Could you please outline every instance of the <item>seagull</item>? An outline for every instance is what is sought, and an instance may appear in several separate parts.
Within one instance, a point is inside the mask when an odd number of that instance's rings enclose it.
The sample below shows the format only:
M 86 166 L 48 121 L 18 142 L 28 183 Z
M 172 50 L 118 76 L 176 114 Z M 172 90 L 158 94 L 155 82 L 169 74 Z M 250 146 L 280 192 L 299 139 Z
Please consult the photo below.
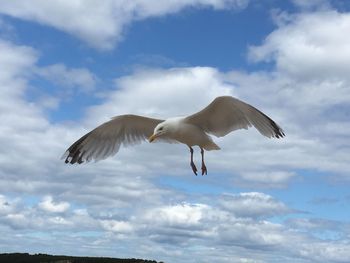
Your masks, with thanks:
M 197 175 L 197 169 L 193 161 L 193 146 L 199 146 L 201 154 L 201 175 L 207 174 L 207 168 L 204 161 L 204 151 L 219 150 L 220 148 L 213 140 L 210 135 L 218 137 L 222 137 L 235 130 L 242 129 L 247 129 L 253 126 L 263 135 L 269 138 L 281 138 L 285 136 L 284 132 L 280 126 L 275 123 L 272 119 L 254 107 L 236 98 L 229 96 L 221 96 L 216 98 L 206 107 L 202 110 L 190 116 L 170 118 L 164 120 L 129 114 L 114 117 L 109 121 L 104 123 L 83 136 L 69 147 L 62 157 L 66 163 L 75 164 L 79 164 L 93 160 L 97 161 L 104 159 L 117 153 L 121 145 L 125 146 L 137 144 L 147 139 L 150 143 L 154 141 L 177 142 L 187 145 L 190 151 L 190 165 L 194 174 Z

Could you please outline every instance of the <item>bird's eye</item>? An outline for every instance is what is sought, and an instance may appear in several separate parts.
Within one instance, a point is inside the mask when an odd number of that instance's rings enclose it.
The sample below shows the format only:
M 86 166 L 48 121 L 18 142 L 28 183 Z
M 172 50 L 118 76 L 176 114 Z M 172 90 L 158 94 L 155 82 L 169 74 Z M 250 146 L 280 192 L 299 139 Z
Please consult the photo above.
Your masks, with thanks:
M 161 127 L 160 126 L 159 131 L 162 131 L 163 129 L 163 127 Z

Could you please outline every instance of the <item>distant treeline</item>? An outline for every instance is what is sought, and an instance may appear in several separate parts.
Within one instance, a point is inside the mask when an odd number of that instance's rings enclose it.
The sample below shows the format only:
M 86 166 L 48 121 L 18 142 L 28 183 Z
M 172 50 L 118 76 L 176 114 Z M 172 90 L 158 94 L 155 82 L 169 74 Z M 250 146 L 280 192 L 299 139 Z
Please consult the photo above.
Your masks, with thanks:
M 6 253 L 4 254 L 0 254 L 0 262 L 3 263 L 164 263 L 162 262 L 157 262 L 153 260 L 131 259 L 121 259 L 101 257 L 82 257 L 60 256 L 56 256 L 44 254 L 37 254 L 31 255 L 27 253 Z

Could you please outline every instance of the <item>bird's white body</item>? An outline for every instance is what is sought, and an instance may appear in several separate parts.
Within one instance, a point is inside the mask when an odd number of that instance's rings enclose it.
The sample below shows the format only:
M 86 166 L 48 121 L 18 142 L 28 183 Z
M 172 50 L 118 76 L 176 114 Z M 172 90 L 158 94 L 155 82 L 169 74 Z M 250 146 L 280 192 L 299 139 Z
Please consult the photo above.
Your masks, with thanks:
M 213 141 L 210 136 L 197 126 L 190 123 L 186 122 L 186 117 L 172 117 L 174 118 L 169 118 L 155 127 L 154 132 L 155 134 L 160 127 L 164 127 L 164 133 L 158 137 L 166 136 L 166 138 L 185 144 L 190 147 L 193 146 L 198 146 L 207 150 L 219 150 L 220 148 Z

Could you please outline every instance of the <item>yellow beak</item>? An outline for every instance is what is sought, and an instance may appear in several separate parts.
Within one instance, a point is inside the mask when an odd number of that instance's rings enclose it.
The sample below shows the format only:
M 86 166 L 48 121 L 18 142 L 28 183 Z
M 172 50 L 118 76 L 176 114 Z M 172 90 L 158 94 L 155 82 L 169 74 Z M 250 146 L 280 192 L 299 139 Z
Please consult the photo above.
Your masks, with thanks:
M 159 135 L 154 134 L 152 135 L 148 138 L 148 139 L 150 143 L 154 141 L 158 136 Z

